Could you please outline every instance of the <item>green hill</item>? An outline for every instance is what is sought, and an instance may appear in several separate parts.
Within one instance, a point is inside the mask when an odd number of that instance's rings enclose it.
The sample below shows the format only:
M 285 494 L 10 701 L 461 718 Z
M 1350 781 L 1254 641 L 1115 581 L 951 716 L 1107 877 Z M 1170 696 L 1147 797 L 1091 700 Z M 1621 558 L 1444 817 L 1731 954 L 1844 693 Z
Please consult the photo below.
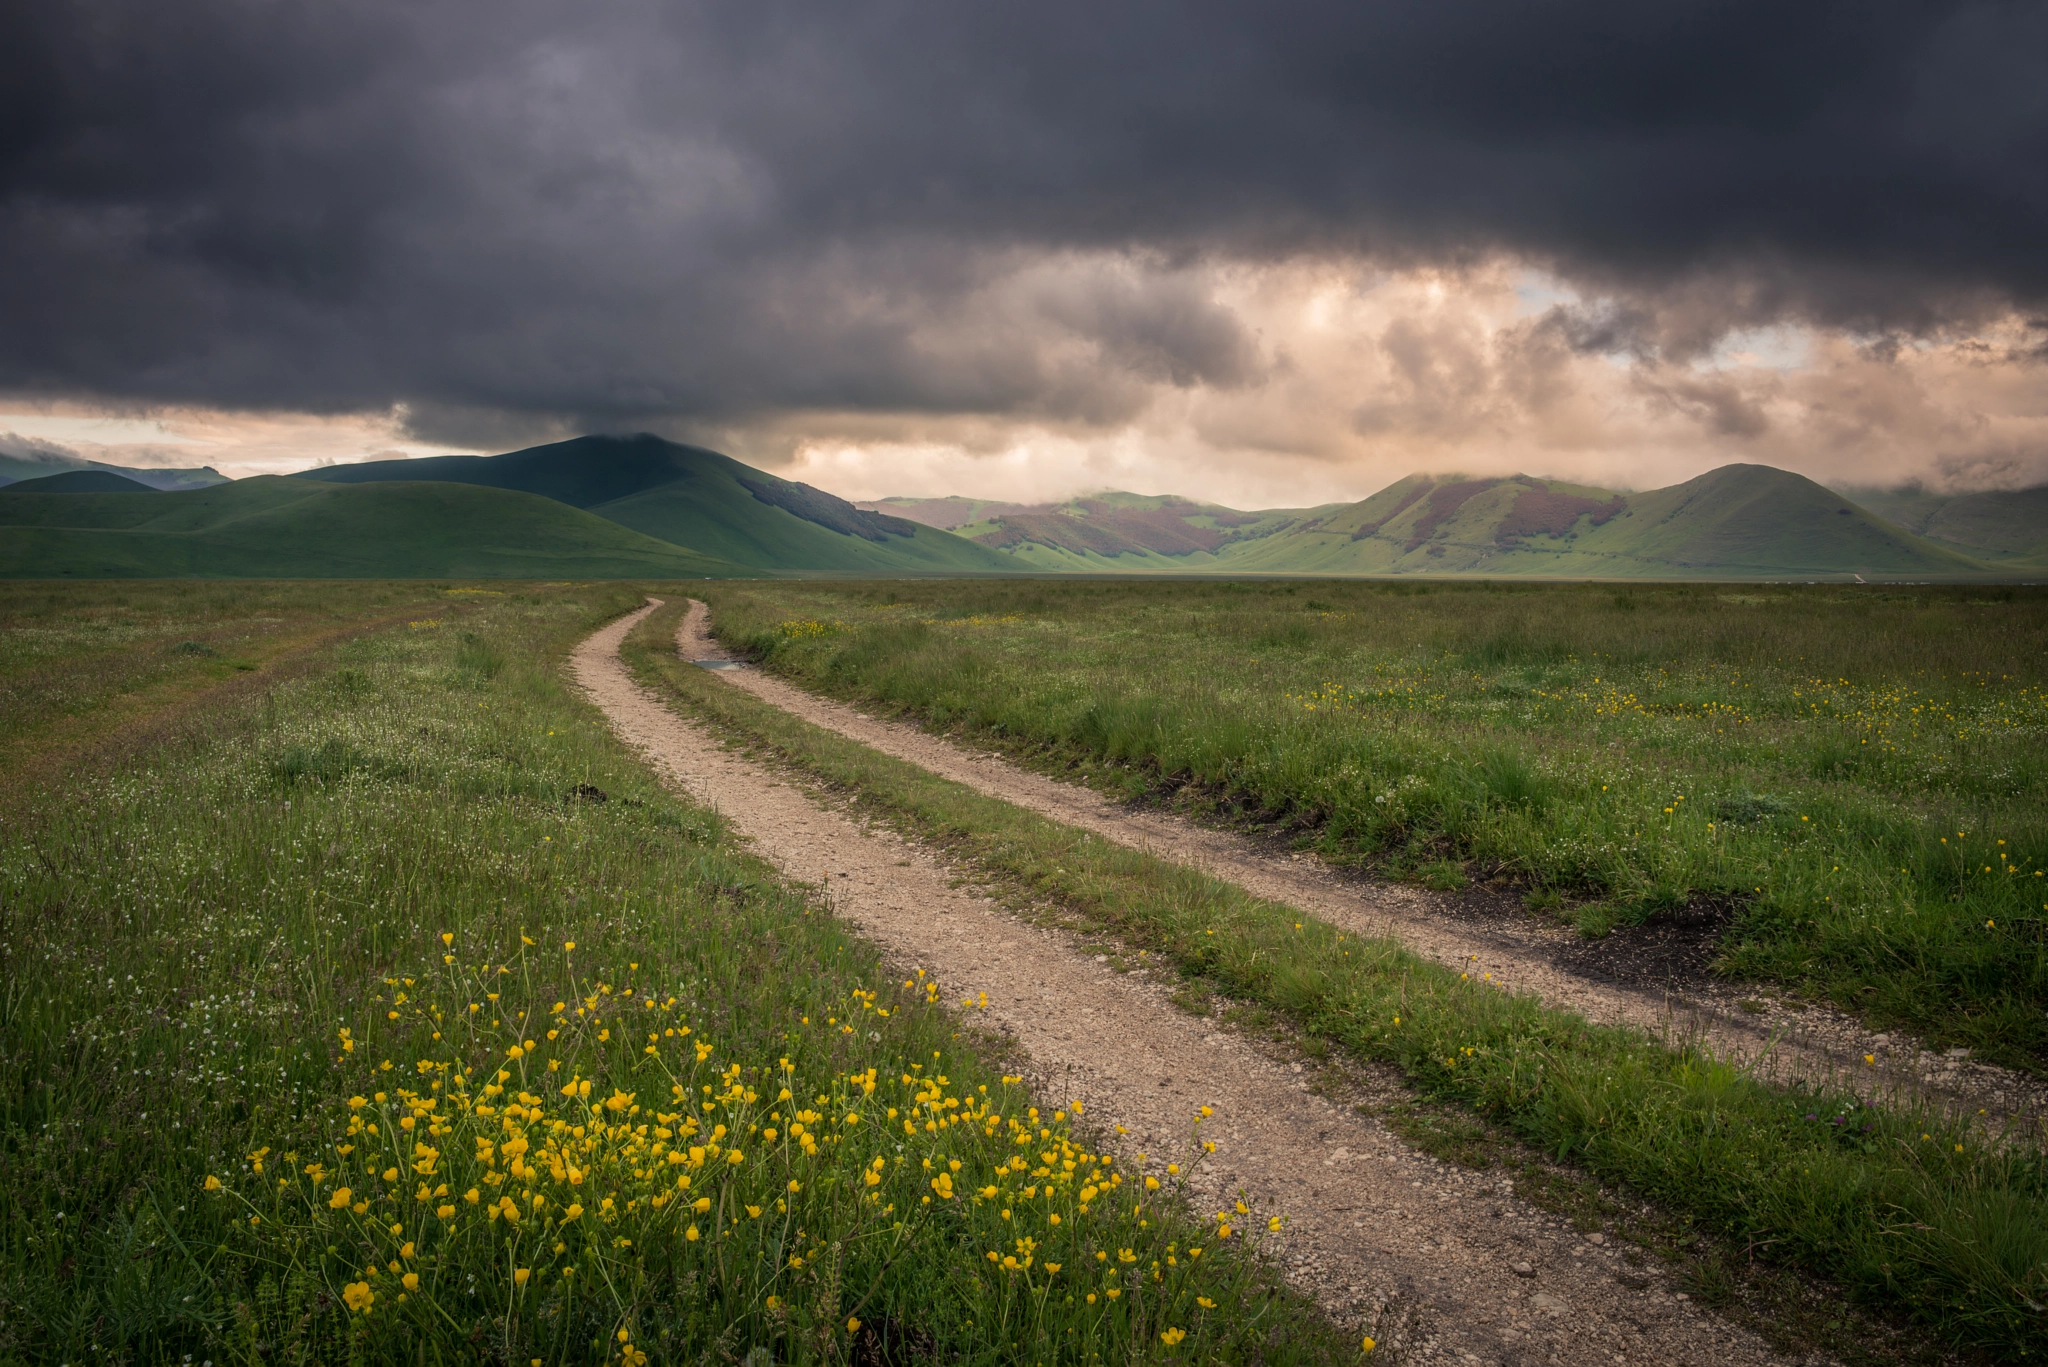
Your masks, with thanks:
M 1854 573 L 1894 576 L 1971 574 L 1983 571 L 1981 563 L 1916 537 L 1801 476 L 1763 466 L 1739 465 L 1720 468 L 1685 484 L 1627 498 L 1627 508 L 1605 526 L 1582 537 L 1579 553 L 1693 572 L 1753 574 Z
M 2048 564 L 2048 490 L 1950 500 L 1925 511 L 1931 535 L 1917 535 L 1796 474 L 1762 466 L 1733 464 L 1672 488 L 1632 494 L 1525 476 L 1469 479 L 1412 475 L 1355 504 L 1244 512 L 1172 497 L 1108 494 L 1056 504 L 996 504 L 967 499 L 888 499 L 875 506 L 942 523 L 1006 555 L 1015 569 L 1036 572 L 1157 572 L 1695 578 L 1909 577 L 1980 578 L 2007 569 Z
M 0 454 L 0 488 L 49 476 L 88 471 L 99 471 L 126 478 L 151 489 L 170 490 L 207 487 L 228 482 L 227 478 L 211 467 L 149 468 L 128 467 L 67 457 L 37 458 Z
M 0 578 L 225 577 L 696 578 L 745 574 L 741 567 L 676 547 L 556 501 L 517 491 L 435 482 L 332 485 L 269 476 L 187 491 L 122 493 L 39 493 L 0 489 Z
M 1902 527 L 1933 542 L 1996 564 L 2048 568 L 2048 485 L 2012 491 L 1989 491 L 1952 495 L 1931 494 L 1918 487 L 1890 490 L 1852 490 L 1855 501 Z
M 5 486 L 6 491 L 12 493 L 156 493 L 156 489 L 122 474 L 96 469 L 80 469 L 18 481 Z
M 857 507 L 900 517 L 945 530 L 954 530 L 971 523 L 983 522 L 1008 513 L 1026 513 L 1043 511 L 1053 505 L 1031 505 L 995 500 L 970 499 L 958 496 L 928 498 L 908 497 L 889 497 L 875 502 L 857 503 Z
M 1330 511 L 1285 509 L 1251 513 L 1176 497 L 1107 492 L 1057 503 L 1017 504 L 959 498 L 891 498 L 866 506 L 950 530 L 1009 556 L 1013 568 L 1039 572 L 1121 573 L 1211 568 L 1227 546 L 1272 534 L 1308 516 Z
M 1314 522 L 1222 554 L 1223 568 L 1299 573 L 1534 575 L 1565 577 L 1641 577 L 1982 576 L 1986 565 L 1893 525 L 1801 476 L 1765 466 L 1731 464 L 1681 485 L 1634 495 L 1534 478 L 1446 479 L 1412 475 L 1368 499 Z
M 631 436 L 590 436 L 490 457 L 450 456 L 327 467 L 303 472 L 293 479 L 331 483 L 432 480 L 523 491 L 581 508 L 639 533 L 757 570 L 873 574 L 992 572 L 1017 568 L 1002 554 L 936 528 L 864 509 L 804 484 L 779 479 L 717 453 L 642 434 Z

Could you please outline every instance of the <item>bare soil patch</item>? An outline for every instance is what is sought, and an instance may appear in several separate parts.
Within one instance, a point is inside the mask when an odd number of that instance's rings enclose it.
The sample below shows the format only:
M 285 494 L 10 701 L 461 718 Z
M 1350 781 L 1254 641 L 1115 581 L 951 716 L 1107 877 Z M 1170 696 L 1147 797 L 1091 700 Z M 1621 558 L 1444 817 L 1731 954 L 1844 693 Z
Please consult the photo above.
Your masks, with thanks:
M 1713 972 L 1720 937 L 1735 917 L 1735 906 L 1702 897 L 1681 908 L 1656 913 L 1640 924 L 1618 926 L 1597 939 L 1573 933 L 1560 935 L 1556 919 L 1527 910 L 1517 893 L 1482 885 L 1457 894 L 1434 894 L 1431 903 L 1433 913 L 1448 920 L 1465 922 L 1480 930 L 1495 930 L 1545 956 L 1561 971 L 1592 982 L 1643 992 L 1714 995 L 1729 986 Z M 1354 873 L 1348 881 L 1366 896 L 1386 884 Z

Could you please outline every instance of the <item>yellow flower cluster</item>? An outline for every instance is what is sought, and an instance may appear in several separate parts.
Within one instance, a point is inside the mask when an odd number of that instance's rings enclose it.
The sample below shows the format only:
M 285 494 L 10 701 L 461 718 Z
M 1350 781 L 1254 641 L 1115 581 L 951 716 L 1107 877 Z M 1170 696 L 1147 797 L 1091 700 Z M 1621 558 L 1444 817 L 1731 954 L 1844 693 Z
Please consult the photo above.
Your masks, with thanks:
M 597 982 L 576 998 L 517 1010 L 497 988 L 515 975 L 446 965 L 442 979 L 393 978 L 384 1020 L 343 1030 L 342 1068 L 366 1069 L 374 1083 L 337 1106 L 331 1138 L 317 1154 L 283 1154 L 285 1177 L 263 1179 L 268 1148 L 251 1154 L 245 1183 L 206 1179 L 209 1194 L 242 1202 L 260 1232 L 332 1253 L 323 1273 L 353 1315 L 537 1314 L 539 1301 L 615 1300 L 656 1253 L 669 1274 L 732 1281 L 735 1268 L 751 1269 L 745 1295 L 759 1314 L 786 1320 L 808 1301 L 835 1323 L 862 1312 L 817 1265 L 828 1247 L 904 1243 L 939 1218 L 948 1244 L 984 1249 L 976 1263 L 996 1300 L 1042 1297 L 1061 1274 L 1100 1313 L 1134 1314 L 1133 1293 L 1155 1306 L 1190 1298 L 1201 1248 L 1164 1244 L 1157 1178 L 1128 1182 L 1113 1156 L 1094 1152 L 1072 1133 L 1080 1103 L 1044 1114 L 1014 1089 L 1021 1079 L 957 1086 L 940 1056 L 887 1071 L 878 1062 L 814 1077 L 787 1055 L 763 1064 L 713 1062 L 718 1048 L 682 1020 L 676 1000 Z M 876 992 L 856 990 L 842 1013 L 803 1019 L 787 1038 L 841 1039 L 854 1019 L 897 1011 Z M 404 1066 L 363 1061 L 385 1029 L 429 1036 L 438 1051 Z M 611 1041 L 613 1025 L 658 1012 L 663 1028 L 643 1031 L 647 1046 Z M 921 970 L 903 984 L 908 1001 L 937 1002 L 940 985 Z M 552 1022 L 543 1039 L 527 1039 L 527 1020 Z M 1186 1183 L 1180 1164 L 1166 1165 L 1169 1182 Z
M 783 641 L 794 641 L 821 637 L 838 633 L 844 629 L 841 623 L 811 619 L 796 619 L 780 622 L 776 628 L 777 636 Z

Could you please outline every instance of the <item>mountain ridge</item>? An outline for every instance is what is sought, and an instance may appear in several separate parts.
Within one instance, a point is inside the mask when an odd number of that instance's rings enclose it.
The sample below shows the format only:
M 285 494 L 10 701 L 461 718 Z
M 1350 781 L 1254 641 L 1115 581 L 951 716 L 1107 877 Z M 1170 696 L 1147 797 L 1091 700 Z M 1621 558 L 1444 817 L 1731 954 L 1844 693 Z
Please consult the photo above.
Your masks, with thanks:
M 1952 547 L 1993 563 L 2048 568 L 2048 485 L 2010 490 L 1992 490 L 1933 495 L 1917 484 L 1889 490 L 1844 489 L 1844 495 L 1908 530 L 1939 545 Z
M 0 575 L 255 575 L 697 577 L 706 575 L 1226 574 L 1665 579 L 1849 577 L 1979 579 L 2048 569 L 2048 489 L 1936 496 L 1912 488 L 1866 495 L 1892 519 L 1790 471 L 1732 463 L 1666 489 L 1620 491 L 1531 476 L 1407 475 L 1357 502 L 1246 511 L 1178 496 L 1106 491 L 1053 503 L 895 497 L 858 504 L 710 451 L 643 434 L 585 436 L 492 456 L 457 455 L 335 466 L 161 493 L 130 480 L 131 471 L 80 467 L 0 489 L 0 525 L 9 529 Z
M 0 487 L 0 493 L 16 494 L 37 493 L 155 493 L 163 491 L 122 474 L 96 469 L 75 469 L 13 482 Z
M 998 573 L 1011 567 L 997 552 L 913 521 L 866 510 L 823 490 L 768 474 L 716 452 L 643 434 L 591 435 L 493 456 L 443 456 L 324 467 L 301 472 L 292 478 L 325 483 L 437 480 L 510 489 L 552 498 L 662 541 L 765 573 Z
M 1105 495 L 1038 505 L 893 498 L 874 503 L 906 516 L 944 516 L 959 533 L 1005 551 L 1023 568 L 1042 572 L 1149 572 L 1480 575 L 1605 578 L 1855 575 L 1975 577 L 1997 570 L 1974 546 L 1916 534 L 1795 473 L 1756 464 L 1731 464 L 1665 489 L 1629 492 L 1525 475 L 1490 477 L 1411 474 L 1356 502 L 1305 509 L 1238 510 L 1171 496 Z M 2034 553 L 2048 557 L 2046 541 L 2018 545 L 2000 561 L 2022 567 Z M 1141 506 L 1154 531 L 1146 536 L 1131 509 Z M 1182 523 L 1182 536 L 1162 524 L 1168 518 Z
M 0 453 L 0 488 L 35 479 L 76 472 L 95 471 L 110 473 L 154 489 L 166 491 L 208 487 L 232 481 L 210 466 L 173 468 L 131 467 L 68 456 L 32 457 Z

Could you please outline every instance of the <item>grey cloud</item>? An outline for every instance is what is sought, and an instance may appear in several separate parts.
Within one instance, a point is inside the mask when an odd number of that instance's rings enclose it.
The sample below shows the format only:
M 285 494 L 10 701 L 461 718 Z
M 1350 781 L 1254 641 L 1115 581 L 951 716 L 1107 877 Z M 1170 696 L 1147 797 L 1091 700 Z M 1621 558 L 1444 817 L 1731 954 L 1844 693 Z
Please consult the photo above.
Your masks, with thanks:
M 335 412 L 407 406 L 418 431 L 487 436 L 633 424 L 687 429 L 800 410 L 1008 413 L 1087 423 L 1129 415 L 1151 385 L 1246 385 L 1260 377 L 1258 346 L 1191 281 L 1202 264 L 1321 254 L 1454 264 L 1504 252 L 1556 270 L 1610 305 L 1555 321 L 1572 346 L 1671 359 L 1699 354 L 1728 328 L 1793 316 L 1876 334 L 1928 330 L 2048 299 L 2048 8 L 2013 4 L 1522 3 L 965 5 L 357 0 L 321 6 L 90 0 L 6 8 L 0 35 L 0 389 L 42 395 Z M 1463 380 L 1414 372 L 1424 418 L 1446 424 Z M 1061 287 L 1059 263 L 1085 259 L 1126 267 Z M 1680 395 L 1738 435 L 1753 417 Z
M 1753 396 L 1730 380 L 1675 376 L 1654 371 L 1637 378 L 1640 391 L 1699 422 L 1708 431 L 1719 436 L 1747 440 L 1763 437 L 1771 428 L 1769 418 Z
M 1397 317 L 1381 334 L 1378 346 L 1388 365 L 1386 393 L 1354 411 L 1353 428 L 1364 436 L 1409 431 L 1439 440 L 1459 438 L 1484 429 L 1490 418 L 1498 375 L 1493 350 L 1467 320 L 1426 321 Z
M 26 436 L 12 431 L 0 431 L 0 456 L 59 464 L 83 464 L 86 459 L 71 448 L 50 440 Z

